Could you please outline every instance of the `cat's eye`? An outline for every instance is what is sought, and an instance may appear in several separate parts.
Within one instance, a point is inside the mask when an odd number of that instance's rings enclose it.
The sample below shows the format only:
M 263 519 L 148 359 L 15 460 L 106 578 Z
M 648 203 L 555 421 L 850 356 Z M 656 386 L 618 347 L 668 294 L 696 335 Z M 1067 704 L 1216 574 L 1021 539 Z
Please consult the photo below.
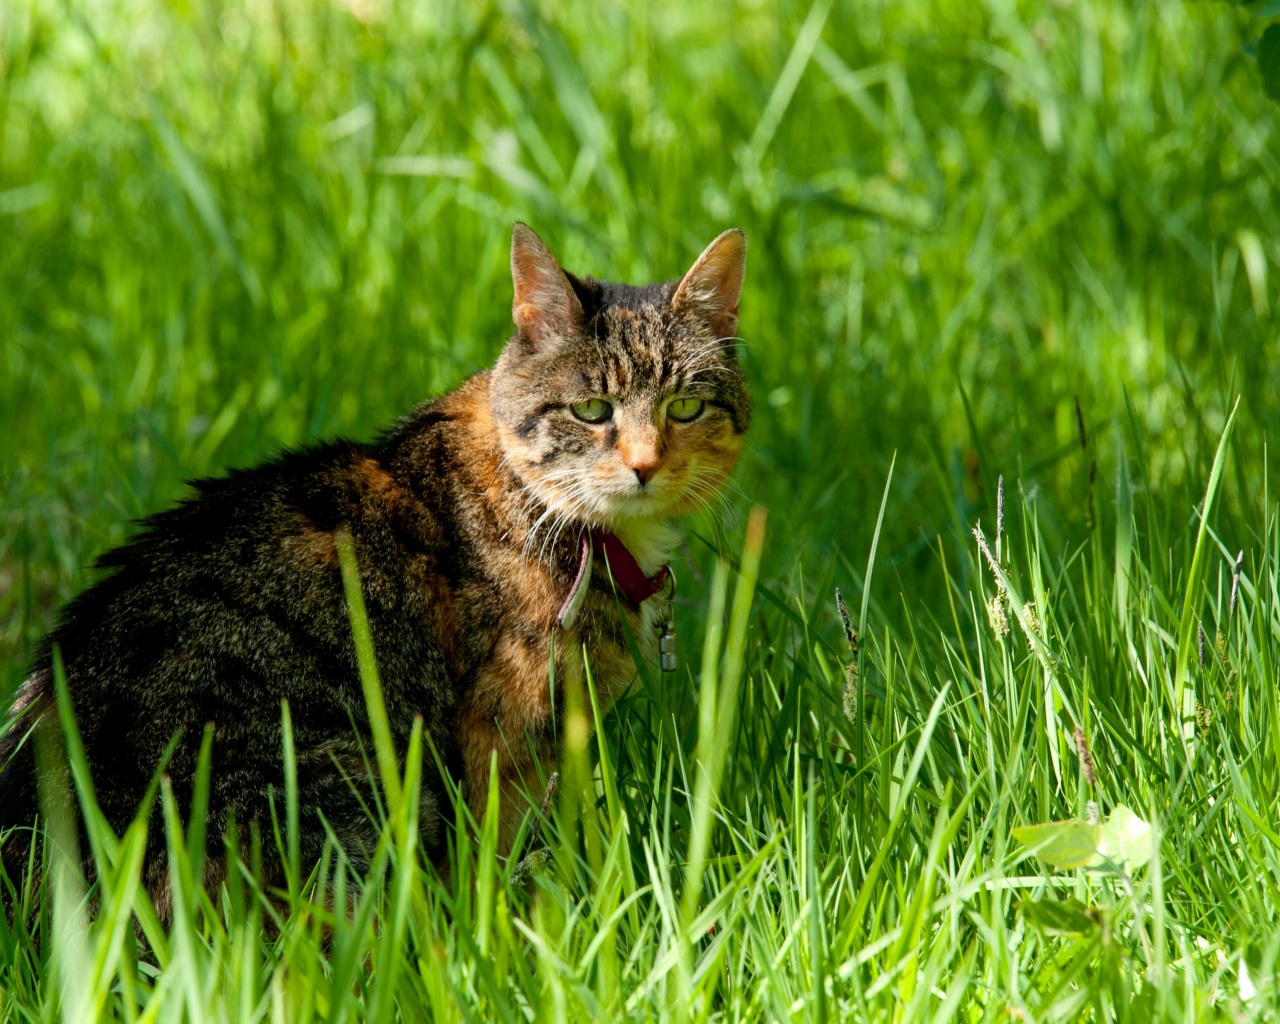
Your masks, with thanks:
M 575 417 L 585 422 L 594 424 L 603 423 L 611 417 L 613 408 L 609 402 L 598 398 L 593 398 L 572 404 L 570 408 Z
M 704 400 L 697 398 L 686 398 L 677 398 L 667 406 L 667 414 L 670 418 L 680 422 L 688 422 L 697 418 L 702 412 L 705 406 Z

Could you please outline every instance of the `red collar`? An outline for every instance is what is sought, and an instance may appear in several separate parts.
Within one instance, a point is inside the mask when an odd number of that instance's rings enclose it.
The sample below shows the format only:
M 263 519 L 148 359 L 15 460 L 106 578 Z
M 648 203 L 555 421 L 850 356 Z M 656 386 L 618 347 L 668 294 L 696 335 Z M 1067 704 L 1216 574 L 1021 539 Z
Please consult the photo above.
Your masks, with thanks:
M 591 528 L 590 533 L 593 549 L 597 555 L 603 555 L 614 581 L 627 597 L 637 605 L 658 593 L 665 586 L 670 574 L 670 565 L 663 565 L 654 576 L 646 576 L 632 553 L 614 533 L 603 529 Z
M 562 628 L 570 628 L 575 620 L 585 598 L 595 554 L 601 556 L 614 582 L 628 599 L 638 605 L 657 594 L 667 583 L 671 576 L 670 565 L 663 565 L 654 576 L 646 576 L 633 555 L 617 536 L 608 530 L 592 528 L 579 535 L 579 562 L 574 582 L 559 611 L 557 622 Z

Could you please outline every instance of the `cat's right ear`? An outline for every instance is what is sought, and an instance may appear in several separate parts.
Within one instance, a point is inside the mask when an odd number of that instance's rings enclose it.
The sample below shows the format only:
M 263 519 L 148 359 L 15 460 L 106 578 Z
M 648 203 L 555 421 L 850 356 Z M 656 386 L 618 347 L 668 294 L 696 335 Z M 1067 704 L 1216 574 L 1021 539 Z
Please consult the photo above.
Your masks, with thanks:
M 583 323 L 583 312 L 581 303 L 564 271 L 542 241 L 527 225 L 517 222 L 513 229 L 511 263 L 514 290 L 513 317 L 520 338 L 534 351 L 541 350 L 570 335 Z

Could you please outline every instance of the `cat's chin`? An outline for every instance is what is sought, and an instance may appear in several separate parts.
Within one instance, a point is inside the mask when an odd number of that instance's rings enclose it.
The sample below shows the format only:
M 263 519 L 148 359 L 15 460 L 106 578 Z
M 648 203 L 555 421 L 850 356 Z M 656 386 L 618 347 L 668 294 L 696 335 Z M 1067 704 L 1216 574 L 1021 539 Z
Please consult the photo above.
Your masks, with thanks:
M 615 524 L 630 523 L 650 523 L 670 519 L 674 514 L 671 507 L 672 503 L 667 496 L 661 496 L 648 492 L 639 492 L 619 497 L 610 510 L 610 518 Z

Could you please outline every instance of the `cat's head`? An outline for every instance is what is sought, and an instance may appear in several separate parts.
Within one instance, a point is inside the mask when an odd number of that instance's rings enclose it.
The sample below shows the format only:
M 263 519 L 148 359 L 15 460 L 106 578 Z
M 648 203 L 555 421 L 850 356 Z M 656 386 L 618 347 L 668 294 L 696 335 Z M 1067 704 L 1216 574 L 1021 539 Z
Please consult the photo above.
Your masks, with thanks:
M 516 330 L 491 375 L 492 404 L 507 462 L 547 508 L 571 521 L 614 527 L 628 521 L 688 514 L 715 497 L 739 456 L 750 415 L 750 396 L 735 353 L 738 305 L 745 264 L 745 238 L 740 230 L 728 230 L 713 241 L 679 281 L 638 288 L 568 275 L 532 230 L 520 223 L 514 229 L 511 256 Z

